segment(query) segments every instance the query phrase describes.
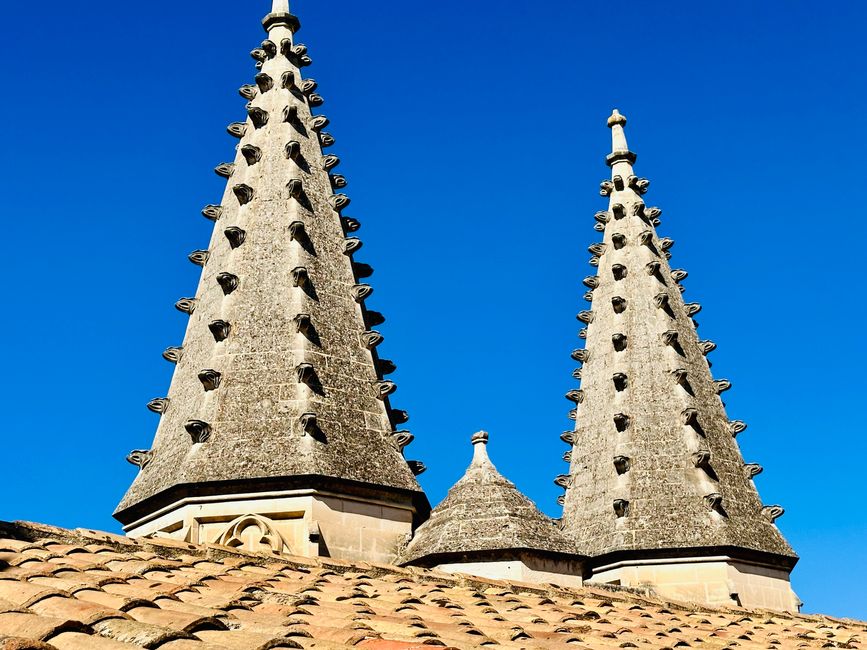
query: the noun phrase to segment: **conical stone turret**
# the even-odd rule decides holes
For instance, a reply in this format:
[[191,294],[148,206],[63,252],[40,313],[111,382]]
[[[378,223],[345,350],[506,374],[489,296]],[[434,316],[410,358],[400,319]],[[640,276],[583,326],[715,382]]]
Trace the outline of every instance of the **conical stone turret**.
[[582,584],[583,562],[573,554],[574,544],[562,534],[554,521],[539,511],[536,505],[499,472],[487,455],[488,433],[483,431],[473,434],[474,458],[463,476],[449,491],[448,495],[431,513],[430,519],[421,526],[399,558],[399,563],[438,568],[445,571],[468,573],[487,577],[575,585]]
[[590,247],[591,263],[598,270],[584,280],[590,307],[578,315],[587,347],[573,353],[582,387],[566,394],[575,405],[576,427],[562,436],[569,445],[570,474],[558,478],[566,489],[563,520],[564,532],[574,540],[578,552],[592,556],[593,580],[628,585],[649,584],[669,595],[706,602],[731,603],[791,610],[798,606],[787,576],[798,559],[773,522],[783,509],[762,504],[752,480],[762,467],[744,462],[735,439],[746,425],[728,419],[721,396],[731,383],[712,376],[707,356],[715,344],[700,338],[694,317],[701,307],[682,298],[685,270],[672,270],[669,262],[672,240],[656,235],[660,211],[645,204],[643,197],[650,183],[634,174],[635,154],[629,151],[623,129],[626,119],[615,110],[608,122],[613,138],[612,152],[607,158],[612,178],[602,183],[601,194],[609,200],[608,209],[595,215],[602,240]]
[[204,268],[196,295],[175,305],[190,318],[182,346],[168,348],[163,356],[176,366],[168,394],[147,405],[161,418],[152,448],[133,452],[128,459],[141,469],[115,514],[131,535],[155,534],[255,548],[254,537],[275,550],[385,561],[393,558],[397,543],[428,515],[429,506],[414,476],[425,469],[421,463],[405,460],[403,453],[413,436],[399,429],[408,416],[389,404],[396,385],[385,377],[396,367],[377,353],[383,338],[375,329],[384,317],[368,308],[372,287],[366,282],[372,268],[358,261],[360,223],[349,215],[346,179],[335,170],[341,160],[329,150],[335,141],[326,131],[328,119],[314,110],[323,102],[315,81],[301,73],[310,62],[306,47],[294,40],[300,26],[285,0],[277,0],[263,22],[268,38],[251,52],[257,71],[253,83],[240,88],[248,116],[227,129],[239,140],[234,161],[217,165],[216,172],[228,180],[221,203],[205,207],[203,215],[215,223],[208,249],[192,252],[190,261]]

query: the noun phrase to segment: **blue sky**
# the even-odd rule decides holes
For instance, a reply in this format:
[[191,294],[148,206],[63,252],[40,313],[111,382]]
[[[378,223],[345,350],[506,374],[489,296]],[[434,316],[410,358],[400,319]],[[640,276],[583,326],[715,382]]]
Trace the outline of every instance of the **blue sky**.
[[[564,471],[559,433],[570,425],[564,393],[575,385],[570,376],[589,245],[599,237],[592,229],[610,136],[604,122],[613,106],[625,113],[638,172],[654,181],[648,199],[665,210],[660,234],[676,239],[673,263],[690,271],[686,297],[702,303],[701,334],[718,342],[713,372],[735,382],[726,398],[730,416],[751,424],[739,439],[746,459],[766,467],[756,482],[765,501],[787,507],[779,526],[803,558],[792,577],[806,609],[867,619],[867,523],[865,515],[864,332],[865,153],[864,4],[853,2],[532,2],[333,2],[294,1],[330,122],[357,217],[364,222],[364,261],[376,267],[374,308],[387,314],[385,355],[398,361],[399,405],[412,412],[413,454],[430,466],[421,482],[435,504],[470,462],[470,434],[487,429],[493,461],[550,515],[559,515],[553,478]],[[129,3],[48,1],[6,5],[0,57],[7,98],[0,106],[6,148],[0,162],[3,189],[4,353],[0,517],[118,531],[110,515],[135,473],[124,454],[149,445],[157,422],[144,403],[167,390],[171,369],[159,352],[182,339],[185,320],[172,303],[195,290],[198,272],[185,255],[207,243],[210,225],[198,210],[221,196],[223,182],[211,169],[233,153],[225,125],[244,116],[237,88],[256,73],[248,53],[264,36],[258,24],[268,0]]]

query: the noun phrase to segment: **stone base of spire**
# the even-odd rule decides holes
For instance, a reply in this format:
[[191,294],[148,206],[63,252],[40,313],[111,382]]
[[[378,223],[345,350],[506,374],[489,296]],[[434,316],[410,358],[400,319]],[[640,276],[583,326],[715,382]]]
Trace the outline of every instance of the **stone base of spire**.
[[545,557],[535,552],[527,551],[516,551],[511,553],[503,552],[493,553],[488,556],[484,554],[468,554],[464,557],[445,559],[429,567],[448,573],[459,573],[493,579],[543,584],[554,584],[566,587],[582,587],[583,562],[581,558],[555,557]]
[[764,609],[797,613],[802,603],[791,587],[789,574],[792,569],[769,563],[734,558],[727,555],[668,558],[622,559],[616,562],[597,564],[591,570],[587,583],[611,584],[633,588],[644,588],[661,597],[713,606],[738,606],[750,609]]
[[412,495],[388,494],[343,494],[323,489],[294,489],[224,494],[201,494],[187,496],[139,519],[124,522],[124,531],[131,537],[153,536],[200,544],[212,543],[252,551],[311,557],[330,557],[343,560],[394,564],[399,550],[411,536],[420,514]]

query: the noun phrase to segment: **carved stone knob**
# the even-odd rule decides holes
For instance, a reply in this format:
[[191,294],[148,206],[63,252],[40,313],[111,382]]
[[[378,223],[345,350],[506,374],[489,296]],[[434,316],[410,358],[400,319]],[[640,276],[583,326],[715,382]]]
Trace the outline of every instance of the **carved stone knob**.
[[407,464],[414,476],[418,476],[424,473],[427,469],[426,465],[423,462],[415,460],[408,460]]
[[205,443],[210,439],[212,431],[209,423],[199,420],[188,420],[184,426],[185,429],[190,436],[194,444]]
[[235,249],[241,246],[246,240],[246,231],[238,227],[234,227],[225,228],[224,234],[231,248]]
[[722,507],[723,499],[722,495],[718,493],[711,493],[704,496],[704,501],[707,507],[711,510],[720,511]]
[[394,373],[397,369],[397,365],[392,360],[386,359],[379,359],[377,364],[377,368],[381,376],[388,375]]
[[708,469],[710,466],[711,455],[710,451],[706,449],[702,449],[692,454],[692,459],[694,467],[704,469]]
[[319,132],[319,138],[320,144],[322,148],[327,148],[333,146],[336,142],[335,138],[328,133],[324,132]]
[[318,132],[327,127],[330,121],[326,116],[322,115],[318,115],[310,118],[308,124],[311,130],[315,132]]
[[617,333],[612,336],[612,344],[616,352],[621,352],[627,349],[628,343],[628,339],[627,335],[621,333]]
[[554,480],[554,484],[564,489],[569,489],[572,483],[571,476],[567,474],[568,475],[558,475]]
[[298,106],[294,104],[290,104],[284,108],[282,113],[283,117],[283,122],[291,124],[296,124],[299,119],[298,110]]
[[163,358],[168,361],[172,363],[178,363],[181,359],[183,355],[183,347],[168,347],[162,354]]
[[673,330],[668,330],[661,335],[662,340],[664,344],[672,347],[678,345],[679,335],[677,331]]
[[628,516],[629,510],[629,501],[622,499],[616,499],[613,503],[613,507],[615,514],[617,518],[623,518]]
[[729,380],[723,379],[714,381],[714,388],[718,395],[728,390],[732,387],[732,383]]
[[222,163],[213,169],[217,175],[226,178],[230,178],[233,174],[236,166],[232,163]]
[[654,298],[654,303],[658,309],[669,309],[669,296],[664,293],[658,293]]
[[272,41],[266,39],[261,43],[260,47],[266,54],[269,58],[273,58],[277,53],[277,48],[276,44]]
[[258,92],[258,88],[254,85],[247,84],[240,87],[239,89],[239,93],[245,100],[251,101],[257,96]]
[[196,300],[193,298],[183,298],[178,301],[175,304],[176,309],[180,311],[189,315],[193,314],[195,310],[196,306]]
[[556,501],[558,505],[562,507],[565,506],[565,495],[561,495],[557,497]]
[[363,247],[363,243],[360,239],[352,237],[354,238],[348,238],[344,240],[344,254],[351,255],[359,250]]
[[596,243],[588,247],[588,251],[592,254],[597,256],[601,256],[605,251],[607,247],[605,243]]
[[341,216],[341,223],[346,234],[347,233],[353,233],[358,231],[361,226],[360,222],[356,219],[349,217]]
[[704,340],[699,342],[699,347],[704,355],[708,354],[717,348],[717,345],[713,342],[708,340]]
[[613,383],[617,392],[622,392],[628,388],[628,378],[626,374],[622,373],[615,373],[612,377]]
[[391,421],[396,424],[404,424],[409,421],[409,415],[407,411],[403,410],[395,409],[391,409],[390,412]]
[[337,194],[330,197],[329,200],[330,203],[335,210],[339,212],[349,205],[351,201],[347,195],[341,194]]
[[253,199],[254,191],[252,187],[242,183],[233,186],[232,190],[240,205],[244,205],[248,203]]
[[640,201],[632,205],[632,212],[633,216],[637,216],[643,219],[646,219],[645,206],[643,202]]
[[671,272],[671,275],[675,282],[680,282],[688,277],[688,272],[682,269],[676,269]]
[[391,439],[394,443],[398,450],[402,453],[406,447],[410,445],[414,440],[414,436],[408,431],[396,431],[389,435]]
[[606,211],[597,211],[594,216],[595,220],[603,225],[608,223],[610,219],[610,214]]
[[156,398],[148,402],[147,406],[148,410],[158,414],[164,414],[168,408],[169,404],[169,398]]
[[368,264],[355,261],[353,261],[352,266],[355,277],[358,280],[362,279],[367,278],[373,275],[374,271],[373,267]]
[[282,88],[291,91],[297,88],[296,74],[292,71],[287,71],[281,74],[281,84]]
[[222,206],[214,205],[207,205],[202,211],[202,215],[206,218],[212,221],[216,221],[222,216],[223,210]]
[[648,275],[653,276],[657,276],[662,265],[658,262],[650,262],[644,267]]
[[308,94],[314,92],[318,87],[318,83],[314,78],[310,78],[303,81],[300,85],[300,89],[304,94]]
[[566,399],[567,399],[577,404],[583,403],[585,395],[583,391],[579,389],[573,389],[566,393]]
[[631,460],[626,456],[622,455],[618,455],[613,458],[613,463],[616,471],[618,475],[622,475],[626,473],[630,470],[631,466]]
[[239,285],[239,277],[233,274],[226,272],[222,272],[216,276],[216,280],[222,289],[225,295],[229,295],[237,289]]
[[352,291],[352,296],[356,302],[361,303],[369,297],[373,293],[373,289],[370,285],[364,284],[358,284],[353,286]]
[[153,457],[153,452],[150,450],[134,450],[126,456],[127,462],[138,467],[142,470],[150,463]]
[[682,423],[687,426],[697,426],[699,423],[698,419],[699,411],[695,408],[685,408],[681,413]]
[[600,282],[598,276],[588,276],[583,279],[583,284],[589,288],[593,289],[598,287]]
[[362,333],[361,337],[363,345],[369,350],[372,350],[382,343],[384,339],[383,335],[377,331],[369,330]]
[[649,190],[650,181],[644,178],[639,178],[635,176],[630,176],[627,181],[630,188],[634,190],[637,193],[641,195],[645,194]]
[[682,368],[677,368],[679,369],[672,370],[671,374],[677,384],[687,389],[689,388],[688,374],[687,370]]
[[264,93],[272,89],[274,85],[273,79],[266,73],[260,72],[255,77],[255,81],[258,88],[262,93]]
[[574,445],[576,439],[574,431],[565,431],[560,435],[560,439],[564,442],[570,445]]
[[644,230],[639,235],[639,241],[641,245],[647,246],[651,246],[653,242],[653,232],[649,230]]
[[263,109],[258,107],[248,106],[247,108],[247,112],[254,127],[258,129],[264,127],[269,121],[269,113]]
[[322,168],[326,171],[330,171],[334,168],[340,164],[340,159],[338,156],[331,154],[333,155],[327,155],[322,158]]
[[659,240],[659,245],[662,250],[668,250],[673,247],[674,243],[672,239],[666,237]]
[[291,240],[302,242],[308,242],[309,238],[304,223],[300,221],[294,221],[288,225],[288,229]]
[[262,152],[260,148],[254,145],[247,144],[241,147],[241,152],[248,166],[254,165],[260,161],[262,156]]
[[299,423],[302,435],[316,436],[320,431],[316,414],[311,412],[307,412],[302,414],[299,418]]
[[613,193],[614,189],[614,185],[610,180],[605,180],[600,183],[600,196],[607,197]]
[[330,174],[329,177],[332,188],[339,189],[345,188],[348,184],[348,182],[344,176],[340,174]]
[[657,207],[647,207],[645,210],[645,215],[647,219],[652,221],[654,220],[658,220],[662,213],[661,209]]
[[585,348],[586,349],[579,349],[573,350],[571,354],[571,358],[577,362],[584,363],[588,362],[590,358],[591,354],[589,350]]
[[611,210],[613,214],[615,220],[619,220],[623,219],[626,215],[626,211],[624,205],[618,203],[612,204]]
[[303,183],[301,179],[292,179],[286,185],[289,196],[296,199],[300,198],[304,193]]
[[311,363],[303,362],[294,367],[298,383],[306,384],[308,385],[315,381],[316,377],[315,367]]
[[227,340],[231,332],[231,324],[224,320],[215,320],[208,325],[209,330],[217,343]]
[[583,328],[579,330],[578,337],[583,340],[586,340],[587,336],[587,328]]
[[616,428],[618,432],[623,432],[627,430],[630,424],[630,419],[628,415],[621,413],[617,413],[613,418]]
[[374,383],[375,394],[377,398],[383,400],[397,390],[397,386],[393,381],[387,380],[381,380]]
[[211,369],[207,369],[199,372],[198,377],[203,386],[205,391],[212,391],[216,390],[220,387],[222,375],[218,371]]
[[187,258],[194,264],[201,267],[204,267],[208,260],[210,255],[209,251],[205,250],[198,250],[191,253]]
[[763,472],[763,468],[761,465],[753,463],[743,465],[744,473],[747,479],[752,479]]
[[623,313],[626,309],[627,303],[626,299],[619,296],[616,296],[611,298],[612,307],[615,313],[619,314]]
[[588,262],[591,266],[595,267],[599,267],[600,258],[595,256],[588,261]]
[[688,316],[693,316],[697,314],[701,311],[701,305],[697,303],[688,303],[684,305]]
[[293,286],[298,287],[307,287],[311,282],[308,269],[302,266],[300,266],[293,269],[291,272]]
[[586,292],[583,296],[583,299],[588,302],[592,303],[593,297],[593,291],[591,290]]
[[573,408],[567,413],[567,417],[571,420],[573,421],[577,421],[577,419],[578,413],[577,408]]
[[371,328],[383,324],[385,321],[385,317],[380,312],[368,309],[365,306],[364,313],[364,321],[367,326]]
[[739,420],[734,420],[729,422],[729,429],[733,437],[735,437],[739,434],[746,430],[748,425],[744,422]]
[[227,132],[234,137],[240,139],[244,137],[246,133],[247,129],[246,123],[242,122],[235,122],[228,125]]
[[313,330],[311,314],[302,313],[295,316],[293,320],[296,325],[296,329],[298,332],[306,335]]
[[594,315],[592,311],[582,311],[577,315],[577,319],[582,322],[588,324],[593,323]]
[[620,233],[614,233],[612,236],[612,243],[615,249],[617,250],[621,249],[625,247],[627,241],[626,236]]
[[311,93],[307,96],[308,104],[312,107],[316,107],[320,106],[324,104],[324,98],[320,94],[316,93]]
[[772,505],[770,506],[764,506],[761,511],[762,516],[764,516],[769,522],[773,523],[780,517],[785,513],[784,508],[778,505]]

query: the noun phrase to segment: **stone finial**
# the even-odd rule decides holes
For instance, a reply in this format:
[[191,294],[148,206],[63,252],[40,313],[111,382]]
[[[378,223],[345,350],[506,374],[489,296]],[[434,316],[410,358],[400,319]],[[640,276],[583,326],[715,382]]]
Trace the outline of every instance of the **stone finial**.
[[607,124],[610,129],[617,125],[624,126],[628,123],[626,117],[621,114],[617,109],[613,109],[612,113],[607,120]]
[[487,446],[489,438],[488,432],[484,431],[475,432],[471,437],[471,443],[473,446],[473,456],[472,465],[491,464],[487,453]]

